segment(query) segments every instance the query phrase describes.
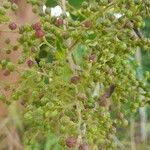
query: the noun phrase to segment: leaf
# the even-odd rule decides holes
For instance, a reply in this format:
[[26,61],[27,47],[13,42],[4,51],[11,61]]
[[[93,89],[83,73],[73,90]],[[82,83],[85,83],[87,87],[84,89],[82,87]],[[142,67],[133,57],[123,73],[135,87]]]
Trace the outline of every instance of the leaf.
[[49,132],[47,136],[47,138],[44,148],[44,150],[51,150],[49,149],[58,150],[63,150],[62,146],[57,142],[59,142],[56,136],[53,134]]
[[69,81],[72,74],[72,73],[69,66],[67,64],[63,66],[65,67],[62,68],[62,77],[66,82]]
[[60,37],[58,37],[56,42],[56,46],[57,50],[56,49],[55,55],[57,59],[64,60],[66,55],[66,51],[63,45],[63,39]]
[[85,57],[88,53],[88,50],[86,46],[81,44],[79,44],[74,50],[73,54],[74,58],[75,61],[77,65],[83,66],[84,62],[84,55]]
[[[81,5],[81,3],[85,0],[69,0],[70,4],[74,6],[75,7],[80,7]],[[46,6],[51,7],[53,7],[57,5],[58,4],[56,0],[48,0],[46,4]]]
[[46,4],[46,6],[51,7],[53,7],[57,5],[57,1],[55,0],[48,0]]
[[69,3],[75,7],[80,7],[82,3],[84,0],[69,0]]

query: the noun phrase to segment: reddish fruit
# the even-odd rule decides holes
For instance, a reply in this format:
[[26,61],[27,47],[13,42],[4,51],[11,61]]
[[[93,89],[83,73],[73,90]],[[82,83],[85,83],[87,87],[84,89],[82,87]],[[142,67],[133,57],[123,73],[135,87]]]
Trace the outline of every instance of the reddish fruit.
[[6,70],[3,74],[5,76],[9,76],[10,75],[10,71]]
[[32,27],[33,29],[37,31],[37,30],[41,30],[41,24],[42,23],[38,22],[32,25]]
[[17,27],[16,23],[13,22],[9,24],[9,29],[11,30],[15,30]]
[[57,26],[62,26],[64,23],[64,19],[59,17],[60,18],[56,18],[55,23]]
[[76,84],[80,83],[80,77],[76,75],[77,76],[73,76],[71,79],[71,83]]
[[19,0],[10,0],[11,4],[12,3],[18,4]]
[[66,145],[70,148],[71,148],[75,147],[77,143],[77,139],[73,137],[70,137],[66,139]]
[[27,63],[28,67],[32,68],[31,67],[33,66],[34,62],[32,60],[28,60]]
[[97,58],[98,57],[94,54],[89,56],[89,61],[94,62],[96,62]]
[[43,38],[45,34],[44,31],[40,30],[37,30],[36,33],[35,33],[37,38]]
[[92,23],[91,20],[87,20],[83,22],[83,26],[87,28],[91,28],[92,27]]
[[79,150],[90,150],[89,145],[87,144],[82,144],[79,146]]

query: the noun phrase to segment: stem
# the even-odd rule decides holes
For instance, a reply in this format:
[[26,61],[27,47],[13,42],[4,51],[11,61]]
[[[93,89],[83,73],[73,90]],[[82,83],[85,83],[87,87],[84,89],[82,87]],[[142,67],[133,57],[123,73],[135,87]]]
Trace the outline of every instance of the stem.
[[[42,43],[42,46],[45,42],[45,44],[51,48],[53,48],[46,39],[44,36],[43,40],[44,38],[44,43]],[[41,46],[41,45],[40,44],[40,46]]]
[[80,143],[82,139],[82,130],[81,129],[82,119],[81,106],[79,101],[77,101],[76,104],[77,113],[78,119],[78,134],[79,132],[78,139],[79,144]]
[[[72,57],[73,57],[72,54],[72,50],[77,43],[78,42],[78,38],[72,45],[70,40],[72,39],[68,39],[67,43],[68,49],[68,54],[67,59],[71,69],[74,74],[75,72],[75,70],[80,70],[80,67],[76,65]],[[61,0],[62,7],[64,15],[65,13],[66,15],[66,0]],[[65,20],[64,29],[66,32],[67,30],[67,24],[66,26],[67,22]]]
[[22,71],[22,70],[25,71],[32,71],[38,73],[36,74],[40,74],[44,76],[49,77],[47,74],[37,71],[26,68],[21,67],[17,67],[17,70],[20,74],[19,70]]

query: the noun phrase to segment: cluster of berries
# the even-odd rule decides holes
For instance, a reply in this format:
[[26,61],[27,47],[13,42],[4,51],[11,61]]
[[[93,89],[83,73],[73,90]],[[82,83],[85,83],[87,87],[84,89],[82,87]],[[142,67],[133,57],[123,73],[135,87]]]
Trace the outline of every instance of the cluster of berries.
[[35,33],[36,37],[40,39],[44,37],[45,34],[43,30],[42,29],[41,23],[39,22],[38,22],[34,24],[33,23],[32,27],[35,31]]
[[[77,143],[77,139],[74,137],[69,137],[66,139],[66,143],[67,147],[72,148],[76,147]],[[80,144],[78,149],[81,150],[90,150],[89,145],[85,143],[82,143],[81,146]]]

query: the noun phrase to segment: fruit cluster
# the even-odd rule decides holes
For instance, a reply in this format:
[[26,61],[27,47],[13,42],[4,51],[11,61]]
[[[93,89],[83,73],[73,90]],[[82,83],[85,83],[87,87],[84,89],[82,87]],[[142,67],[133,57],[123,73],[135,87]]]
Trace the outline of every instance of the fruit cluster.
[[[24,137],[26,145],[32,144],[31,134],[39,135],[41,137],[35,136],[35,140],[42,143],[41,136],[49,131],[53,132],[56,136],[60,137],[59,141],[62,146],[66,148],[76,148],[80,150],[115,149],[115,145],[113,138],[116,134],[116,129],[128,125],[127,116],[131,113],[136,112],[139,107],[149,102],[150,94],[148,85],[146,84],[146,79],[150,79],[150,73],[146,72],[146,78],[142,80],[137,79],[136,71],[138,64],[134,57],[134,55],[138,47],[149,50],[150,44],[150,40],[143,37],[140,33],[140,29],[144,27],[143,18],[149,16],[150,6],[149,1],[141,2],[143,1],[126,0],[112,1],[102,0],[97,0],[90,2],[83,2],[81,8],[77,10],[67,2],[66,7],[70,15],[68,16],[64,13],[59,17],[51,17],[48,7],[44,13],[40,10],[45,1],[39,0],[27,0],[33,7],[33,12],[39,14],[40,21],[33,24],[26,24],[18,28],[20,36],[18,36],[18,46],[12,46],[12,49],[17,50],[20,44],[23,48],[23,52],[16,65],[5,59],[0,61],[0,68],[5,70],[4,75],[8,76],[10,72],[18,69],[21,77],[19,81],[19,86],[17,86],[18,82],[10,88],[15,89],[12,95],[12,100],[23,100],[25,109],[23,116],[26,131]],[[7,2],[0,6],[0,16],[8,4],[11,9],[15,2],[11,4]],[[10,30],[14,30],[18,27],[14,22],[8,23]],[[28,66],[28,69],[22,68],[21,72],[19,66],[26,62]],[[122,14],[120,18],[115,17],[116,12]],[[6,42],[10,48],[10,41],[8,38]],[[5,100],[4,95],[0,95],[0,99]],[[12,50],[8,49],[5,53],[9,54]]]

